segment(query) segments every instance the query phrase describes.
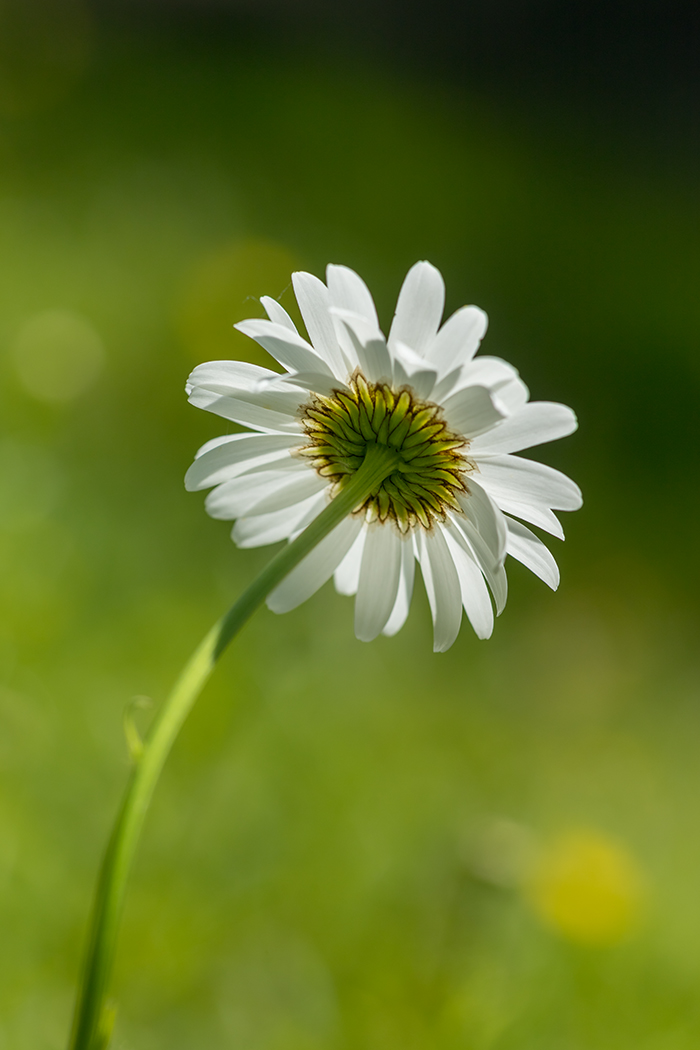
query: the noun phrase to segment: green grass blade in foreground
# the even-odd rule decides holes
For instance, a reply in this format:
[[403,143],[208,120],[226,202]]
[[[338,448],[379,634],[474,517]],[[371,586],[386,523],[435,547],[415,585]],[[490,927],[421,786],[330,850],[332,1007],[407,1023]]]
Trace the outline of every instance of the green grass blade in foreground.
[[134,768],[103,860],[90,924],[88,945],[82,972],[69,1050],[104,1050],[108,1044],[113,1015],[106,1002],[128,878],[142,826],[159,775],[180,729],[226,646],[270,593],[310,551],[373,492],[395,466],[397,454],[387,447],[371,444],[361,467],[329,504],[299,537],[277,554],[235,604],[210,630],[185,667],[173,690],[155,718]]

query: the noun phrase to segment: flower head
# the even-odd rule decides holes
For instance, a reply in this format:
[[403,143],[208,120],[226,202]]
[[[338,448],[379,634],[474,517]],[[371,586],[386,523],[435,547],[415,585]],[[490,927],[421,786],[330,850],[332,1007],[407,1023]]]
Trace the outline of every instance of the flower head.
[[187,382],[190,403],[248,427],[249,431],[214,439],[201,448],[185,479],[188,490],[213,488],[205,503],[211,516],[235,521],[232,538],[242,548],[295,539],[360,467],[370,445],[385,445],[396,453],[393,472],[290,573],[268,598],[269,608],[282,613],[302,603],[333,575],[338,592],[356,596],[355,632],[362,641],[398,632],[409,613],[416,559],[420,565],[433,616],[435,651],[446,651],[457,637],[463,607],[479,638],[490,636],[493,626],[492,594],[497,614],[502,611],[508,594],[504,562],[509,553],[555,589],[560,578],[554,557],[523,521],[564,538],[555,510],[575,510],[582,504],[579,488],[559,471],[512,454],[575,431],[575,414],[563,404],[529,401],[529,392],[514,368],[497,357],[475,356],[486,330],[487,317],[477,306],[462,307],[441,326],[445,288],[439,271],[425,261],[411,268],[402,286],[388,339],[381,332],[371,294],[359,276],[345,266],[328,266],[326,285],[309,273],[294,273],[293,286],[309,338],[305,339],[276,299],[261,298],[269,320],[250,319],[235,326],[266,349],[286,371],[279,373],[244,362],[226,361],[198,365]]

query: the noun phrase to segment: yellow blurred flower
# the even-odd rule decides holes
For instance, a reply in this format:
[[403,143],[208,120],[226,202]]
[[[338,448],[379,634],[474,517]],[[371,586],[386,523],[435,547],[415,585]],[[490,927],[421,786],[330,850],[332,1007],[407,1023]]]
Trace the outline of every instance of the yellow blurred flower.
[[526,894],[534,910],[543,921],[568,939],[579,943],[602,946],[616,943],[627,935],[638,921],[644,897],[644,880],[636,861],[624,846],[600,832],[591,830],[573,830],[562,835],[542,852],[526,887]]

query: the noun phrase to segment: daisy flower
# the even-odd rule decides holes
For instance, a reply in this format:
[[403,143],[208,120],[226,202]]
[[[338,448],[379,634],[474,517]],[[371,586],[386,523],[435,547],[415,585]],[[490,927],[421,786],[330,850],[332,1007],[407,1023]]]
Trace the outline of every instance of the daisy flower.
[[507,597],[506,555],[519,560],[555,590],[560,576],[552,554],[524,522],[564,538],[555,510],[575,510],[582,504],[579,487],[558,470],[513,454],[572,433],[577,427],[575,414],[563,404],[529,401],[529,391],[513,367],[500,358],[476,355],[487,326],[487,315],[476,306],[461,307],[443,325],[444,281],[436,267],[421,261],[411,268],[402,286],[388,338],[381,332],[372,296],[359,275],[344,266],[328,265],[325,283],[307,272],[293,274],[293,287],[309,338],[304,338],[280,303],[266,296],[260,300],[269,318],[244,320],[234,327],[261,345],[285,370],[280,373],[245,362],[221,361],[198,365],[187,380],[189,402],[250,429],[207,442],[185,476],[188,490],[212,488],[205,505],[211,517],[235,521],[231,537],[239,547],[254,547],[296,538],[361,466],[370,445],[385,445],[396,451],[396,468],[366,499],[308,554],[268,596],[267,605],[275,612],[291,611],[332,577],[340,594],[355,595],[355,633],[362,641],[397,633],[407,619],[418,561],[432,612],[435,651],[446,651],[458,636],[463,608],[479,638],[488,638]]

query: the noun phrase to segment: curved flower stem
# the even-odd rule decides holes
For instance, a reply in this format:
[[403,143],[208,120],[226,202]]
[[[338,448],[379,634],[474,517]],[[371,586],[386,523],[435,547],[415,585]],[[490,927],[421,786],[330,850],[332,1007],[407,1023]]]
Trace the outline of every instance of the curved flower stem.
[[277,554],[228,612],[216,623],[195,651],[153,722],[132,772],[104,858],[97,886],[69,1050],[105,1050],[109,1042],[114,1014],[105,1001],[111,974],[128,878],[142,826],[160,773],[180,729],[226,646],[270,593],[306,555],[348,515],[365,501],[395,468],[397,453],[386,446],[370,445],[362,465],[330,503],[299,537]]

